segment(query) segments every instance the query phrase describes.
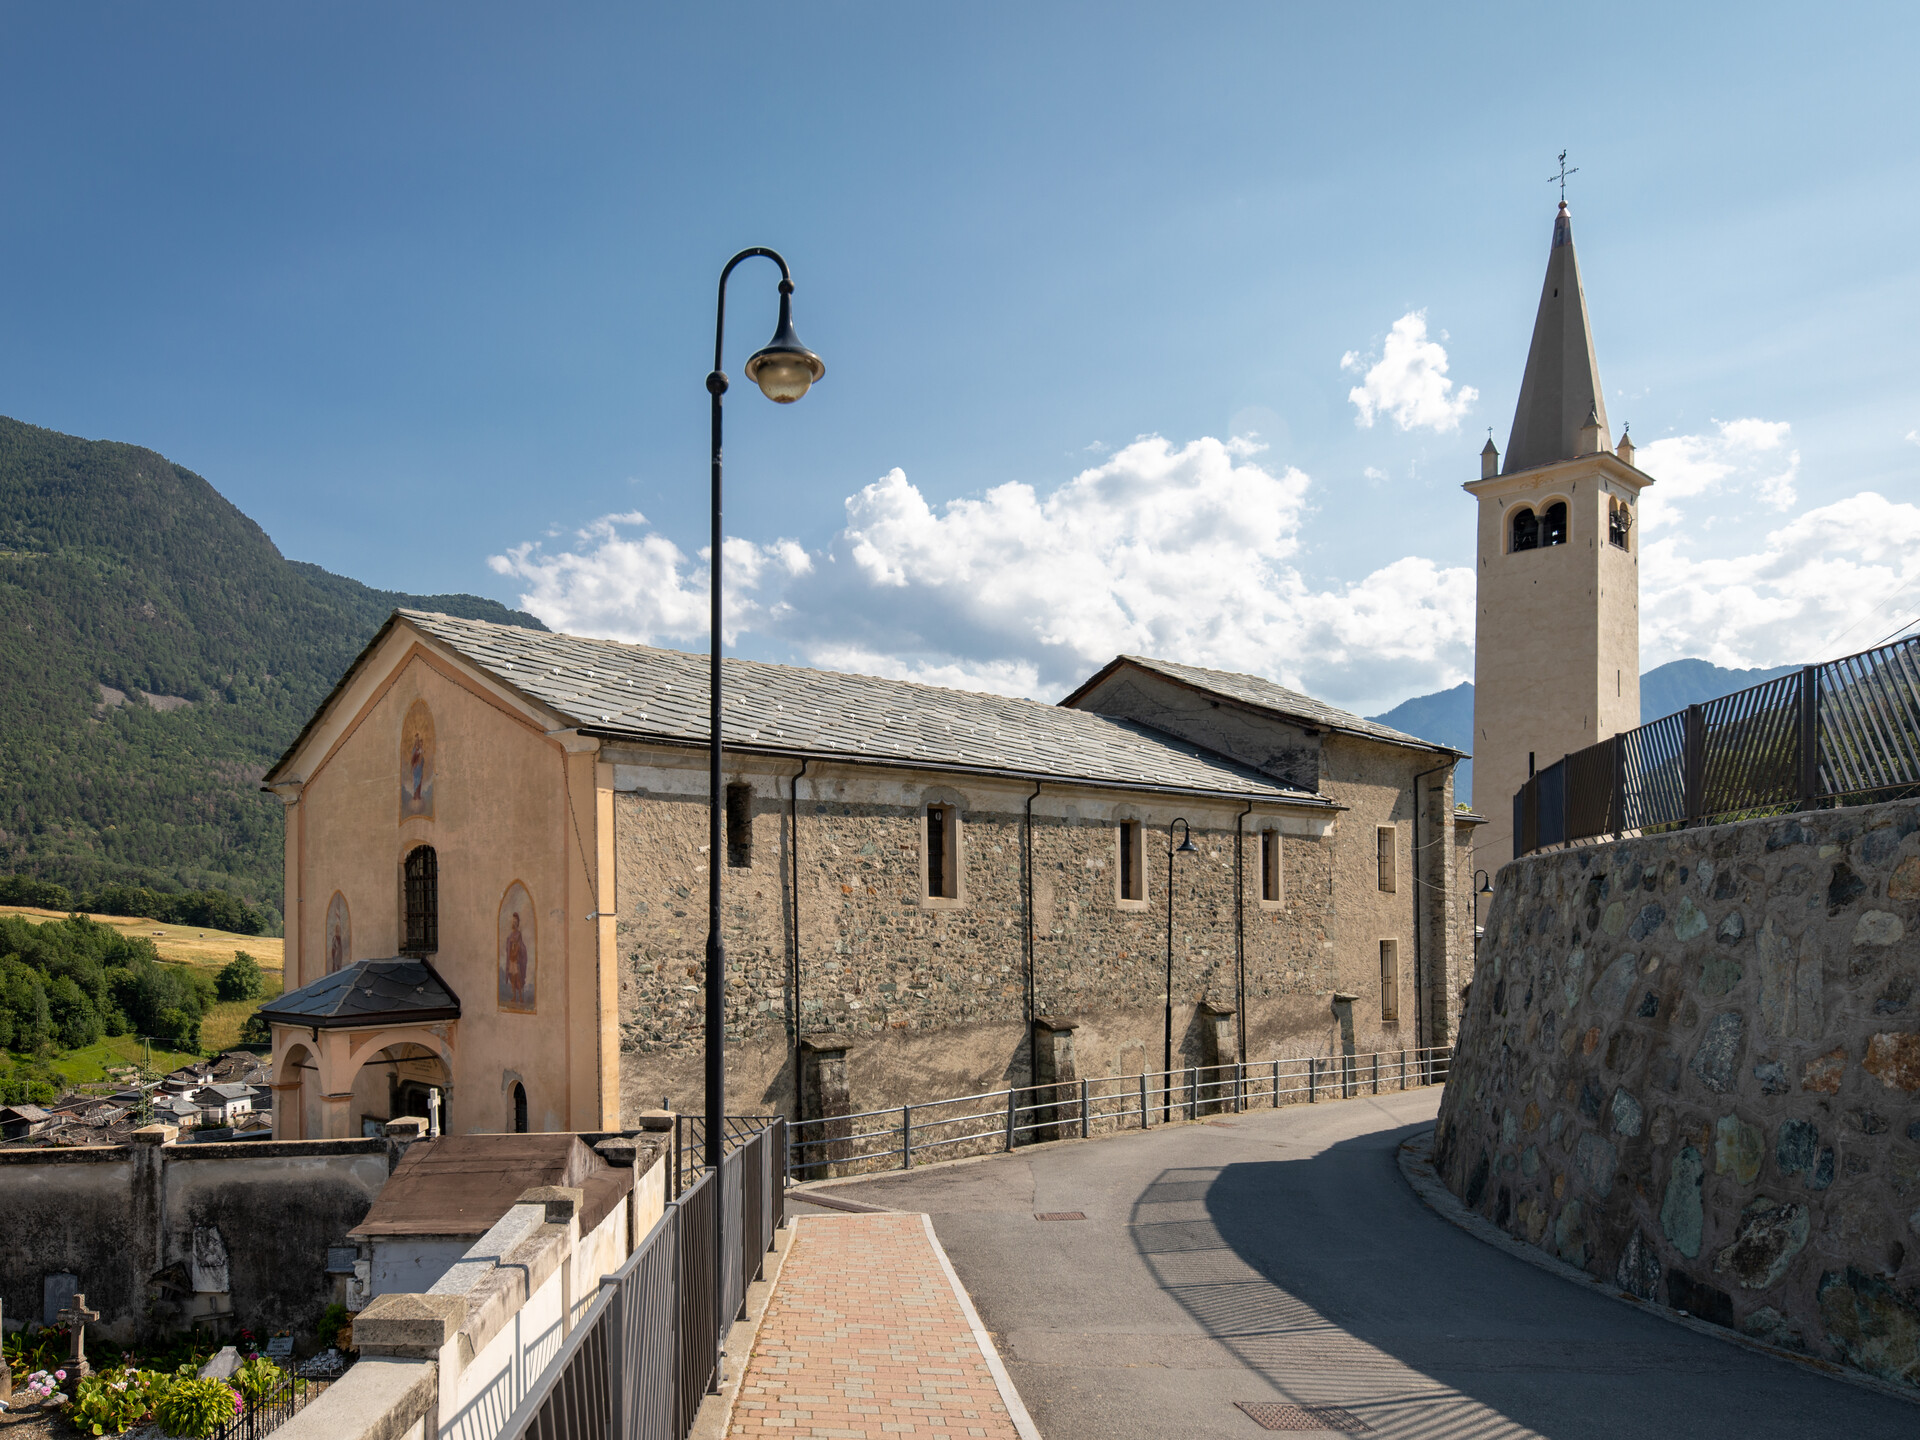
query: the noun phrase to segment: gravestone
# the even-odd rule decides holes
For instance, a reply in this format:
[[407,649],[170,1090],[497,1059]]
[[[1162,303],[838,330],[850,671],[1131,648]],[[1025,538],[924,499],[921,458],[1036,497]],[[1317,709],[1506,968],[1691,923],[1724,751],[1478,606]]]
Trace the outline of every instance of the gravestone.
[[267,1358],[276,1364],[285,1367],[291,1363],[294,1341],[291,1336],[276,1336],[269,1339],[264,1352]]
[[221,1348],[199,1371],[199,1378],[208,1379],[227,1380],[236,1373],[242,1363],[235,1346],[229,1345]]
[[92,1372],[84,1350],[85,1323],[100,1319],[100,1312],[88,1308],[84,1294],[76,1292],[67,1307],[60,1312],[57,1318],[70,1326],[70,1355],[67,1365],[68,1371],[83,1378]]
[[78,1277],[69,1273],[58,1273],[45,1276],[43,1283],[43,1310],[42,1323],[50,1327],[59,1323],[58,1319],[60,1312],[70,1306],[78,1290]]
[[217,1226],[203,1226],[194,1228],[193,1234],[190,1270],[193,1287],[196,1292],[225,1294],[230,1290],[228,1252],[224,1240]]

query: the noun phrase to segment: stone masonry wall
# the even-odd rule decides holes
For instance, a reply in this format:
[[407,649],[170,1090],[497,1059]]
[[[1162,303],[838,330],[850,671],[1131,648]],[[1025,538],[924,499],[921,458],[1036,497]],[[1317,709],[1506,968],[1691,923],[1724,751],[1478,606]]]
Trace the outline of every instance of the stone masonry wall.
[[[799,780],[798,985],[791,985],[793,854],[788,812],[796,764],[745,763],[728,781],[755,787],[752,866],[727,868],[729,1109],[792,1113],[795,1035],[845,1037],[852,1099],[862,1109],[1026,1083],[1030,1079],[1025,987],[1026,894],[1022,853],[1028,785],[927,775],[880,778],[841,766]],[[1235,821],[1244,807],[1046,787],[1034,803],[1034,1014],[1074,1021],[1078,1074],[1132,1073],[1161,1066],[1166,933],[1166,827],[1176,813],[1190,820],[1199,854],[1177,857],[1174,887],[1175,1065],[1205,1064],[1200,1007],[1235,1009]],[[1355,992],[1359,1049],[1412,1047],[1411,891],[1374,897],[1372,815],[1341,814],[1328,834],[1324,817],[1264,804],[1244,818],[1243,885],[1247,1053],[1254,1060],[1337,1053],[1341,1040],[1329,999],[1335,991]],[[698,1108],[701,1080],[707,817],[704,776],[615,761],[622,1107]],[[960,806],[964,883],[959,903],[923,903],[925,805]],[[1145,823],[1146,903],[1126,905],[1117,898],[1117,821]],[[1402,936],[1402,1022],[1383,1027],[1378,1016],[1378,938]],[[1283,824],[1284,900],[1261,902],[1257,831]],[[1392,813],[1392,782],[1355,776],[1353,800]]]
[[1920,842],[1920,802],[1903,801],[1670,833],[1530,857],[1501,869],[1438,1130],[1436,1162],[1454,1193],[1502,1227],[1635,1295],[1901,1384],[1920,1385]]

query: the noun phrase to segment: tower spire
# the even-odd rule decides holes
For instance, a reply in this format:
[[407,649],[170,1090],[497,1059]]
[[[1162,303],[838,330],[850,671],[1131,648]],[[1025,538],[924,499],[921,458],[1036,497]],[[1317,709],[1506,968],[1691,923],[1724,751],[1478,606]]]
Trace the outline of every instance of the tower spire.
[[[1548,263],[1504,466],[1506,474],[1566,459],[1599,448],[1610,448],[1610,435],[1568,209],[1563,198],[1556,215]],[[1583,450],[1581,431],[1589,427],[1589,416],[1598,429],[1598,445],[1590,440]]]

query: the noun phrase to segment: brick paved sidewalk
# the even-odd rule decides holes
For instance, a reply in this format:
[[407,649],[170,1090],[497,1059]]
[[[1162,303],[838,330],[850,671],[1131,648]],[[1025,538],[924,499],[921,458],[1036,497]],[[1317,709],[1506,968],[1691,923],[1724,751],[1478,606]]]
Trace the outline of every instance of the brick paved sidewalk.
[[733,1415],[732,1437],[831,1437],[835,1440],[978,1440],[1021,1440],[988,1359],[950,1280],[926,1219],[917,1213],[803,1217],[759,1330]]

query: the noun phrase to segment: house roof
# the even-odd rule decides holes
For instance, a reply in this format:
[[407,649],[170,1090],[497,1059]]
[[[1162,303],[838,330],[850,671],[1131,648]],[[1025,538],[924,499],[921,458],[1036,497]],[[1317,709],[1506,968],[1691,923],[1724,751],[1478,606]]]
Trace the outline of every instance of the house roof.
[[1401,732],[1330,705],[1260,676],[1211,669],[1143,656],[1120,655],[1060,702],[1061,706],[1073,706],[1122,665],[1132,665],[1157,674],[1188,687],[1314,727],[1438,753],[1463,756],[1464,752]]
[[25,1120],[33,1124],[50,1118],[50,1112],[38,1106],[30,1104],[0,1107],[0,1119]]
[[266,1003],[256,1012],[269,1022],[321,1028],[419,1022],[458,1018],[461,1012],[458,999],[426,960],[405,958],[359,961]]
[[194,1092],[193,1098],[207,1104],[253,1098],[253,1088],[244,1084],[230,1082],[206,1085]]
[[[730,750],[1064,781],[1123,788],[1267,798],[1332,808],[1326,798],[1285,787],[1265,774],[1145,725],[1029,700],[955,690],[898,680],[726,658],[723,736]],[[610,739],[706,746],[708,739],[708,656],[413,611],[396,611],[387,626],[408,625],[583,733]],[[298,742],[265,778],[272,783],[300,747]]]
[[582,1208],[582,1232],[592,1229],[633,1186],[633,1171],[612,1167],[572,1132],[545,1133],[444,1136],[410,1145],[350,1238],[390,1236],[479,1236],[492,1227],[527,1189],[542,1186],[579,1187],[586,1192]]

